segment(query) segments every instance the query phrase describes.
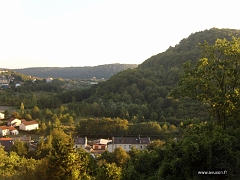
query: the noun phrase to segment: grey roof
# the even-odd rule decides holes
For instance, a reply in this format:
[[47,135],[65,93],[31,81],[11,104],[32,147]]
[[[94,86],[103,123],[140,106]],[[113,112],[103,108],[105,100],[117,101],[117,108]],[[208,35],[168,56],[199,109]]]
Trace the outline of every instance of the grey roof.
[[14,143],[13,140],[0,140],[0,143],[3,147],[4,145],[4,150],[6,151],[10,151],[11,148]]
[[78,137],[74,139],[75,144],[83,144],[87,143],[86,140],[88,139],[84,138],[82,138]]
[[115,144],[149,144],[150,142],[150,138],[148,137],[142,137],[138,136],[140,137],[113,137],[112,139],[112,143]]

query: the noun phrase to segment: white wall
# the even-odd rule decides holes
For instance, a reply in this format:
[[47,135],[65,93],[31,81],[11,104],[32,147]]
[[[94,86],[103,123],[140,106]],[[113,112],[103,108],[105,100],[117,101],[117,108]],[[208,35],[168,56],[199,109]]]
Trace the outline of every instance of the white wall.
[[6,114],[0,113],[0,119],[4,119],[5,115]]

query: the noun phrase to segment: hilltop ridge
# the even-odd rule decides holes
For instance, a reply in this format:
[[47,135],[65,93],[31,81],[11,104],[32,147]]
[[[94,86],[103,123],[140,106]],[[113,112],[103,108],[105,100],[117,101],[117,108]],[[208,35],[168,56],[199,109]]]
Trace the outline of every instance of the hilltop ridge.
[[12,70],[20,73],[38,77],[42,78],[53,77],[51,78],[56,78],[73,79],[71,78],[87,79],[95,77],[98,79],[108,79],[113,75],[119,72],[127,69],[130,68],[130,69],[135,68],[139,65],[135,64],[122,64],[117,63],[113,64],[106,64],[97,66],[93,66],[73,67],[35,67],[19,69],[12,69]]

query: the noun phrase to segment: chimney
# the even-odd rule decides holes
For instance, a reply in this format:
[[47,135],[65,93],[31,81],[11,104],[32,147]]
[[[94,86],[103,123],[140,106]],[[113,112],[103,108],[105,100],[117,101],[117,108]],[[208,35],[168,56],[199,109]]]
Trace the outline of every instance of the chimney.
[[87,146],[87,137],[85,135],[85,146]]

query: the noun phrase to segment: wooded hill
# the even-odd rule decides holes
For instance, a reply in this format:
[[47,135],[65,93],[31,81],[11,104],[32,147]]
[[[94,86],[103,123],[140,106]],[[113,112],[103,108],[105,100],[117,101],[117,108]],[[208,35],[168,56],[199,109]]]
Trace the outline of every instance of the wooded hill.
[[20,73],[25,74],[26,74],[37,77],[44,78],[50,77],[55,78],[72,79],[70,78],[89,79],[95,77],[98,79],[108,79],[113,75],[119,72],[127,69],[130,68],[130,69],[135,68],[139,65],[135,64],[121,64],[115,63],[117,64],[109,64],[96,66],[90,67],[92,66],[78,67],[38,67],[28,68],[18,69],[14,69],[12,70]]
[[122,71],[112,76],[108,81],[102,82],[97,85],[92,86],[90,91],[82,93],[80,92],[69,92],[61,95],[59,98],[66,103],[71,101],[72,96],[76,97],[77,101],[85,100],[82,108],[86,107],[87,102],[91,105],[91,113],[102,116],[118,117],[132,119],[135,115],[139,121],[157,120],[161,122],[167,121],[176,124],[185,119],[194,118],[205,120],[209,118],[207,113],[203,104],[187,99],[176,100],[168,96],[171,89],[177,86],[183,63],[191,60],[194,64],[201,56],[201,49],[199,43],[201,44],[206,40],[210,45],[214,43],[217,38],[231,40],[232,36],[236,37],[240,37],[240,30],[228,29],[221,29],[214,28],[202,31],[191,34],[189,37],[182,40],[175,47],[171,47],[164,52],[151,57],[138,66],[138,68]]

